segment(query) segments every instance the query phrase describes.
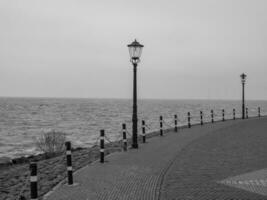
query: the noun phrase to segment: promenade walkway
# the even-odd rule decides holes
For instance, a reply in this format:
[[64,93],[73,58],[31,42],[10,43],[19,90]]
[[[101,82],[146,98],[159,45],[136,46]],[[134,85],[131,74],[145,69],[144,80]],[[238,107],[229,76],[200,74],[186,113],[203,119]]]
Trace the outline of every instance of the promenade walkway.
[[267,199],[267,169],[267,150],[266,146],[267,138],[267,118],[263,117],[243,120],[229,121],[194,126],[190,129],[185,128],[177,132],[171,132],[167,133],[162,137],[159,136],[150,138],[146,144],[140,144],[139,150],[132,149],[126,152],[118,152],[106,157],[106,162],[103,164],[96,162],[83,168],[74,174],[74,182],[78,184],[74,186],[67,186],[65,183],[60,185],[45,198],[48,200],[153,200],[194,199],[198,200],[221,199],[254,199],[256,200]]

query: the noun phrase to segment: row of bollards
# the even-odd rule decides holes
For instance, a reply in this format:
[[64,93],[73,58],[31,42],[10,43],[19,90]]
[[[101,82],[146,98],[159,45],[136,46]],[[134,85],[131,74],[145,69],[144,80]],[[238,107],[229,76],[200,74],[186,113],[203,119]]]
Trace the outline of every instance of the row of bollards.
[[[33,162],[31,163],[30,164],[30,192],[31,200],[36,200],[38,199],[37,172],[37,163]],[[72,164],[71,145],[71,141],[70,143],[69,141],[65,143],[66,149],[66,157],[67,173],[68,185],[73,185],[73,171]],[[100,163],[104,163],[105,151],[105,132],[104,130],[100,130]],[[127,145],[127,135],[126,124],[122,124],[122,135],[123,151],[127,151],[128,146]],[[144,120],[142,120],[142,135],[141,133],[143,143],[146,143],[146,125]],[[174,131],[178,133],[178,119],[177,115],[174,115]],[[160,116],[160,136],[163,136],[163,118],[164,117]],[[188,124],[188,128],[191,128],[191,115],[189,111],[187,114]],[[204,124],[203,119],[203,113],[204,112],[200,111],[200,124],[202,125]],[[214,123],[214,112],[215,111],[211,110],[211,123]],[[225,112],[223,108],[222,111],[222,121],[225,121]],[[237,110],[233,109],[233,120],[237,119],[236,118],[236,111]],[[258,107],[258,117],[261,117],[261,109],[262,108]],[[246,108],[246,118],[248,118],[248,108]]]
[[[178,130],[178,119],[177,115],[174,115],[174,131],[177,132]],[[164,117],[160,116],[160,132],[160,136],[163,136],[164,131],[163,128],[163,118]],[[189,111],[187,114],[188,124],[188,128],[191,128],[191,114]],[[200,111],[200,124],[202,125],[204,124],[203,119],[203,111]],[[214,112],[215,111],[211,110],[211,123],[214,123]],[[225,111],[226,110],[222,109],[222,121],[225,121]],[[236,111],[237,110],[233,109],[233,120],[237,119],[236,118]],[[261,116],[260,111],[260,107],[258,107],[258,117],[260,117]],[[246,118],[248,118],[248,108],[246,108]],[[144,123],[144,120],[141,122]],[[144,127],[143,130],[145,130]]]
[[[100,133],[100,162],[103,163],[104,163],[104,141],[105,135],[104,130],[101,130]],[[126,151],[127,151],[127,147],[126,124],[122,124],[123,142],[123,150]],[[145,122],[146,121],[142,120],[142,139],[143,143],[146,143],[146,127]],[[160,136],[163,136],[164,131],[163,126],[163,116],[161,116],[159,117],[160,127]],[[174,131],[177,132],[178,132],[178,119],[177,115],[174,115]],[[188,117],[188,128],[191,128],[191,113],[189,112],[187,113]],[[200,111],[200,124],[202,125],[204,124],[203,119],[203,113],[204,112]],[[211,122],[214,123],[214,112],[215,111],[211,110]],[[222,109],[222,121],[225,121],[225,111],[226,110]],[[236,118],[236,111],[237,110],[233,109],[233,120],[237,119]],[[261,116],[260,111],[260,107],[258,107],[258,117],[260,117]],[[246,118],[248,118],[248,108],[246,108]]]
[[[37,164],[36,162],[32,162],[31,164],[30,162],[30,194],[31,200],[37,200],[38,198],[38,193],[37,176]],[[73,171],[72,164],[71,147],[71,141],[70,143],[69,141],[65,143],[66,149],[66,157],[67,173],[68,185],[73,185]]]

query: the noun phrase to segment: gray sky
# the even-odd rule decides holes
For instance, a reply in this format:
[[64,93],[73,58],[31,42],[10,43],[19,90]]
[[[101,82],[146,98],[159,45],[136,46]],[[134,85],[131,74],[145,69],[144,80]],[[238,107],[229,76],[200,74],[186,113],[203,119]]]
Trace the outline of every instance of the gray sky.
[[138,92],[140,98],[176,98],[239,99],[241,95],[241,84],[239,75],[244,71],[248,76],[246,91],[247,99],[267,99],[267,11],[267,1],[263,0],[140,0],[133,1],[123,0],[48,0],[44,1],[36,0],[0,0],[0,96],[34,96],[49,97],[132,98],[132,66],[129,60],[128,50],[126,45],[136,38],[145,46],[138,69]]

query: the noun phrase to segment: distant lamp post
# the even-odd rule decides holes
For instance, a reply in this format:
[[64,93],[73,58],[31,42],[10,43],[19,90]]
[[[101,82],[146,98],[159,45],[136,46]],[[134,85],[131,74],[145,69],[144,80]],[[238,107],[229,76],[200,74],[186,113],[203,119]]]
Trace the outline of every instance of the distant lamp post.
[[143,45],[134,40],[131,44],[127,45],[129,50],[130,57],[130,61],[133,65],[133,105],[132,124],[132,148],[138,148],[138,126],[137,107],[137,65],[140,61],[140,57],[142,52]]
[[245,84],[247,75],[243,73],[243,74],[240,75],[241,79],[242,87],[242,119],[245,119]]

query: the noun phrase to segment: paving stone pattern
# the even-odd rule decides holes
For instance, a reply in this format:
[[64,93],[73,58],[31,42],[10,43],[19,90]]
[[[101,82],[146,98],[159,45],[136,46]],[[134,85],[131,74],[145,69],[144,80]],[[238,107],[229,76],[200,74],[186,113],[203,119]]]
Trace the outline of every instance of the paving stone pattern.
[[[232,125],[221,130],[214,131],[194,141],[184,149],[178,153],[174,162],[167,172],[164,178],[160,195],[162,200],[192,200],[190,199],[205,200],[213,199],[220,200],[229,200],[233,199],[244,200],[266,200],[266,196],[254,193],[260,188],[251,187],[249,192],[233,185],[220,183],[224,179],[257,170],[263,169],[267,167],[267,150],[266,146],[267,138],[267,118],[258,120],[254,119],[249,120],[245,120],[240,123]],[[264,189],[266,195],[266,187],[261,188],[261,194],[265,194],[262,191]],[[262,174],[262,179],[266,178],[266,174]],[[250,179],[261,178],[259,177],[250,177]]]
[[[236,190],[211,181],[224,179],[226,174],[231,175],[241,171],[245,171],[254,168],[254,166],[243,168],[246,158],[240,151],[246,154],[243,149],[243,143],[239,142],[231,146],[235,142],[230,139],[240,139],[235,137],[230,137],[227,141],[224,137],[241,130],[240,124],[250,123],[254,124],[257,119],[250,119],[245,123],[240,120],[215,123],[216,124],[207,124],[203,127],[199,126],[194,126],[190,129],[185,129],[181,130],[177,133],[171,132],[162,137],[158,136],[149,139],[147,144],[141,144],[139,150],[132,149],[127,152],[114,153],[106,158],[107,161],[103,164],[96,162],[81,169],[74,176],[74,182],[78,184],[75,186],[69,186],[62,184],[46,197],[47,200],[85,200],[89,199],[100,200],[147,200],[168,199],[205,199],[206,192],[211,193],[226,191]],[[233,154],[234,160],[227,160],[230,152],[230,150],[224,154],[224,146],[217,145],[230,140],[231,144],[225,146],[225,148],[230,147],[238,151]],[[222,166],[226,166],[226,170],[217,173],[217,164]],[[209,154],[215,155],[219,153],[216,159],[209,160]],[[212,187],[217,187],[218,189],[213,191]],[[259,152],[259,146],[255,145],[255,146]],[[235,170],[240,167],[244,170]],[[239,163],[235,159],[242,161]]]
[[267,170],[265,167],[265,169],[254,171],[236,176],[232,177],[230,177],[219,182],[220,183],[228,185],[234,187],[257,193],[262,195],[267,196]]

